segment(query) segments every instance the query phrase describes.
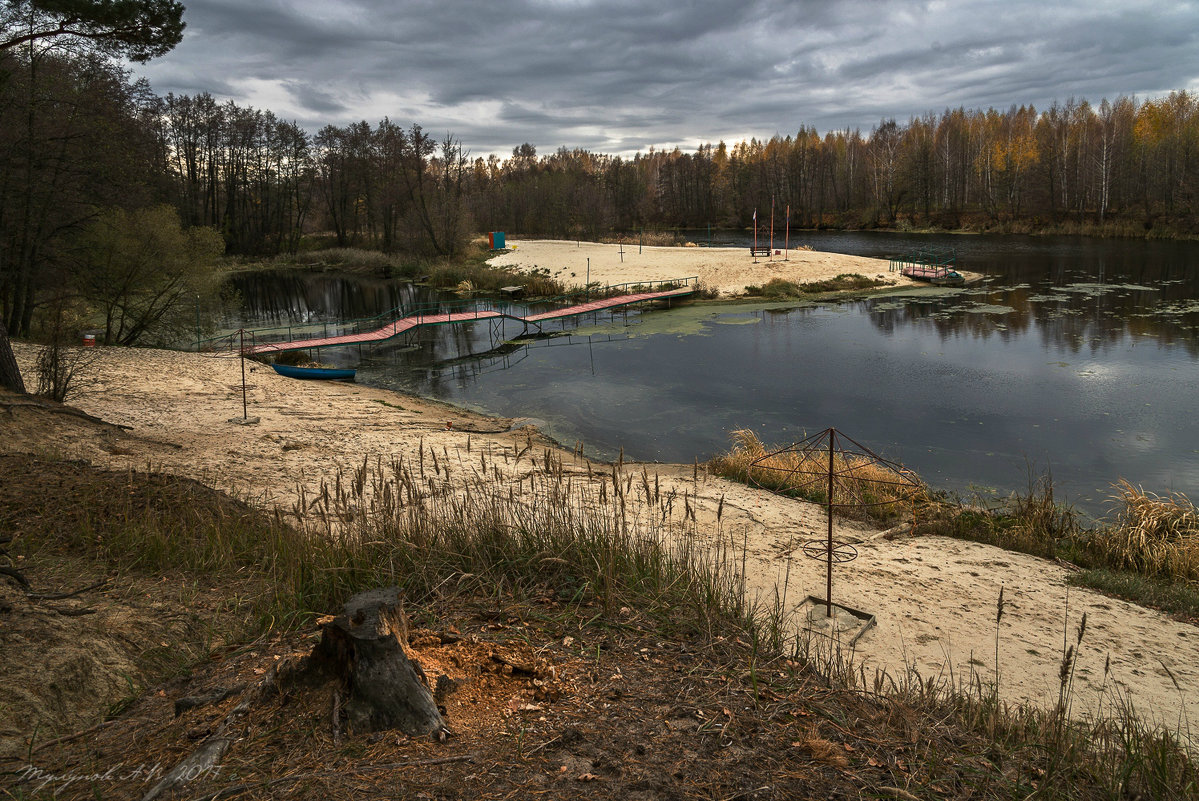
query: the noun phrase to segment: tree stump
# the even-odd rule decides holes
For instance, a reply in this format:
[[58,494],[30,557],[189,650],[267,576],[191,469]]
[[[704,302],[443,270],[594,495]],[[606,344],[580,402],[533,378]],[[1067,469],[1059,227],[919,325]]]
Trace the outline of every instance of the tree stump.
[[345,681],[348,697],[343,708],[351,728],[357,732],[371,732],[398,728],[412,737],[448,731],[419,664],[409,660],[404,648],[407,626],[397,587],[367,591],[354,596],[344,605],[342,614],[322,626],[322,638],[313,651],[313,661]]

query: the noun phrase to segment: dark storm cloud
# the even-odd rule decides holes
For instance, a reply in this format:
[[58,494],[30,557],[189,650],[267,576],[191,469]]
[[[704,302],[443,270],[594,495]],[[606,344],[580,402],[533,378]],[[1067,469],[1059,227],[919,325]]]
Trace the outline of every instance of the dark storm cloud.
[[420,122],[430,132],[454,131],[475,155],[506,154],[526,140],[545,153],[563,145],[619,153],[655,146],[692,148],[704,141],[793,133],[803,124],[823,131],[848,127],[868,130],[882,118],[906,118],[948,108],[1001,108],[1085,97],[1094,103],[1123,94],[1147,97],[1177,89],[1199,89],[1199,10],[1193,2],[1066,2],[967,0],[959,2],[780,0],[687,0],[654,4],[638,0],[516,0],[487,2],[363,0],[189,0],[185,41],[169,56],[140,68],[160,93],[209,93],[265,109],[312,129],[364,119]]

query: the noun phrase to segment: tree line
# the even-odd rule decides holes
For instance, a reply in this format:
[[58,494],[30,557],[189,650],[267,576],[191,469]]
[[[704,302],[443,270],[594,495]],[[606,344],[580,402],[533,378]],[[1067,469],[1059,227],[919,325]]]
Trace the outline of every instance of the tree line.
[[551,235],[581,235],[639,227],[744,227],[773,204],[780,219],[789,206],[792,224],[808,228],[914,227],[1031,230],[1059,227],[1123,234],[1188,235],[1199,233],[1199,98],[1180,90],[1164,98],[1140,101],[1125,96],[1093,106],[1085,100],[1056,103],[1039,113],[1033,106],[1013,106],[1005,111],[953,109],[909,119],[905,124],[885,119],[869,131],[841,130],[820,135],[814,127],[802,127],[794,136],[700,145],[694,152],[651,150],[628,159],[563,148],[539,159],[530,145],[518,147],[509,159],[476,159],[472,166],[471,212],[481,227]]
[[[171,316],[161,309],[196,291],[195,275],[213,251],[264,256],[296,251],[303,238],[321,233],[329,244],[435,256],[457,255],[472,230],[503,230],[518,234],[587,237],[646,228],[747,227],[774,205],[777,220],[789,209],[791,226],[1090,230],[1127,235],[1191,235],[1199,233],[1195,204],[1199,188],[1199,99],[1183,90],[1158,99],[1055,103],[1041,112],[1029,106],[982,110],[949,109],[900,122],[885,119],[869,131],[802,128],[794,135],[619,156],[565,148],[542,155],[530,143],[516,146],[509,157],[472,157],[459,139],[390,120],[326,126],[313,134],[273,113],[202,95],[158,97],[120,65],[118,58],[143,60],[167,53],[182,37],[182,6],[172,0],[6,0],[0,8],[0,322],[17,335],[30,335],[38,312],[71,297],[106,314],[105,341],[134,341]],[[151,257],[189,269],[146,269]],[[197,227],[215,231],[220,239],[184,234]],[[138,226],[157,229],[138,237]]]

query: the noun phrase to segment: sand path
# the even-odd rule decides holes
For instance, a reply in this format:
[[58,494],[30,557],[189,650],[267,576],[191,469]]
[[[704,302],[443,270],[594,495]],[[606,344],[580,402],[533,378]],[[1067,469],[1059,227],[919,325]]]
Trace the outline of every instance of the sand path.
[[[968,678],[976,672],[985,685],[995,677],[995,604],[1002,585],[1009,605],[998,634],[1002,696],[1011,701],[1056,702],[1064,635],[1073,644],[1077,622],[1084,610],[1089,617],[1075,673],[1075,714],[1113,703],[1113,690],[1147,716],[1173,729],[1199,715],[1199,629],[1161,614],[1066,585],[1067,570],[1057,564],[979,544],[939,538],[880,538],[874,530],[838,523],[837,537],[858,542],[859,558],[835,572],[834,599],[876,616],[878,624],[859,640],[855,654],[868,665],[896,672],[913,663],[922,674]],[[477,448],[515,449],[526,444],[528,429],[510,430],[513,421],[488,418],[435,402],[355,384],[292,381],[258,365],[249,375],[249,414],[260,419],[252,426],[229,421],[241,415],[240,371],[237,359],[179,352],[100,348],[99,359],[70,402],[93,415],[132,427],[127,437],[101,437],[66,424],[56,432],[23,430],[11,411],[0,410],[0,450],[51,453],[113,467],[155,468],[196,478],[264,504],[292,505],[299,483],[311,488],[368,458],[413,457],[422,443],[464,460],[468,436]],[[801,556],[801,542],[824,535],[823,510],[694,471],[691,465],[649,465],[664,487],[691,494],[703,536],[748,543],[747,571],[751,594],[768,603],[786,586],[785,606],[792,608],[808,594],[824,596],[823,566]],[[16,344],[17,359],[29,376],[35,348]],[[585,461],[567,451],[561,457],[585,471]],[[725,506],[719,524],[715,510],[723,497]],[[1104,663],[1111,656],[1111,672],[1105,677]]]

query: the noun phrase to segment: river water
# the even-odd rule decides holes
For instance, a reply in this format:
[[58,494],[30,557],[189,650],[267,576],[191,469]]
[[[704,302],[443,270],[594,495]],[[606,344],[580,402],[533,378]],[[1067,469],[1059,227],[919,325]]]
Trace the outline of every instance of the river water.
[[[1112,484],[1121,477],[1152,491],[1192,491],[1199,482],[1199,418],[1194,409],[1199,381],[1199,244],[1051,237],[803,232],[790,240],[820,250],[883,257],[923,247],[954,248],[960,267],[989,276],[983,285],[958,289],[939,288],[829,304],[689,305],[666,311],[633,310],[569,323],[560,337],[502,344],[521,332],[511,324],[498,332],[486,323],[421,330],[414,339],[366,352],[349,349],[323,355],[322,360],[359,365],[359,381],[422,394],[497,415],[534,418],[564,445],[582,442],[588,454],[687,463],[727,449],[730,431],[750,427],[765,442],[787,444],[831,425],[887,457],[903,462],[935,487],[990,497],[1025,488],[1030,472],[1051,471],[1060,496],[1095,516],[1105,512]],[[428,291],[391,282],[292,273],[239,275],[235,285],[246,301],[244,323],[318,326],[430,300]]]

